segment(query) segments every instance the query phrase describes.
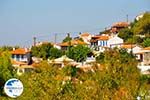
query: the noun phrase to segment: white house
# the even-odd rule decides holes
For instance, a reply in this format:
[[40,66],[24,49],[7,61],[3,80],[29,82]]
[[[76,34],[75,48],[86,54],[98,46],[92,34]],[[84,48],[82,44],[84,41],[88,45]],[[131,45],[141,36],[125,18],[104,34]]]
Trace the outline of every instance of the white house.
[[26,48],[22,48],[16,49],[14,48],[12,52],[11,50],[11,56],[12,54],[11,58],[11,62],[13,66],[17,71],[17,75],[22,75],[22,73],[30,71],[34,69],[33,67],[29,65],[31,62],[31,54],[30,50],[29,50]]
[[100,47],[105,47],[109,48],[120,47],[123,43],[123,39],[119,38],[117,35],[113,36],[103,35],[98,35],[100,36],[96,36],[92,37],[91,42],[91,47],[95,47],[93,46]]
[[92,35],[88,33],[83,33],[79,35],[80,39],[81,37],[85,43],[90,44],[90,41],[92,37]]
[[26,65],[24,64],[28,65],[31,61],[31,54],[30,50],[29,50],[26,48],[21,48],[17,49],[13,49],[13,51],[11,51],[12,57],[11,56],[13,64],[17,65],[18,62],[18,65],[23,65],[21,64]]
[[109,36],[100,36],[97,40],[98,42],[98,46],[107,47],[108,45]]
[[135,54],[138,55],[140,56],[139,60],[141,63],[141,65],[150,65],[150,47],[146,47],[148,48],[144,48],[140,50],[140,51]]
[[136,55],[139,55],[139,60],[138,58],[139,62],[139,63],[137,67],[141,70],[142,74],[150,74],[150,47],[146,47],[148,48],[141,49],[138,53],[137,51]]
[[143,17],[145,13],[140,13],[142,14],[137,15],[135,19],[138,21],[139,21],[139,19],[143,18]]
[[122,39],[116,35],[112,37],[108,40],[108,45],[106,46],[112,48],[116,47],[120,47],[123,43],[123,39]]
[[139,46],[135,44],[123,44],[123,46],[122,44],[120,48],[126,49],[129,54],[132,50],[133,55],[134,54],[135,54],[139,52],[140,50],[141,52],[142,47]]

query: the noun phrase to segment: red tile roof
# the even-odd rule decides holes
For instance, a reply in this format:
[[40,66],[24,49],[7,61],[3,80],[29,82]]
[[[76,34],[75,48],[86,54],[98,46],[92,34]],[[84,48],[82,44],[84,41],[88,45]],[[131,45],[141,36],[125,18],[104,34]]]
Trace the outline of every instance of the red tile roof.
[[130,49],[136,47],[136,45],[134,44],[125,44],[121,46],[121,48],[128,49]]
[[90,35],[89,33],[82,33],[81,35],[82,37],[86,37]]
[[94,39],[91,39],[90,41],[91,43],[96,42],[98,41]]
[[117,28],[112,28],[111,31],[113,33],[118,31]]
[[47,41],[42,41],[44,42],[40,42],[36,43],[36,46],[40,46],[46,44],[54,45],[55,44]]
[[11,54],[26,54],[30,52],[30,50],[24,48],[21,48],[11,51]]
[[150,47],[146,47],[144,48],[142,49],[144,50],[150,50]]
[[88,44],[80,40],[71,40],[70,43],[68,42],[61,43],[58,45],[63,46],[76,45],[86,45]]
[[116,22],[118,23],[114,23],[112,27],[128,27],[130,25],[126,22]]
[[107,36],[96,35],[95,37],[94,35],[90,41],[91,42],[95,42],[99,40],[107,40],[111,37]]
[[109,38],[109,36],[101,36],[96,40],[108,40]]

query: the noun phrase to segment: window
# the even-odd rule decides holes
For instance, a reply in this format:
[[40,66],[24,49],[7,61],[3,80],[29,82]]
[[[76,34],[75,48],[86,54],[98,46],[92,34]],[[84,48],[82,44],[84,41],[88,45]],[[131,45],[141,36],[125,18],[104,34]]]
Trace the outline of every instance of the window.
[[16,55],[16,58],[19,58],[19,55]]
[[21,55],[21,59],[25,58],[24,57],[24,55]]
[[16,60],[19,61],[20,60],[20,56],[18,55],[16,55]]
[[12,58],[14,58],[15,57],[13,53]]
[[25,58],[28,56],[24,55],[22,56]]

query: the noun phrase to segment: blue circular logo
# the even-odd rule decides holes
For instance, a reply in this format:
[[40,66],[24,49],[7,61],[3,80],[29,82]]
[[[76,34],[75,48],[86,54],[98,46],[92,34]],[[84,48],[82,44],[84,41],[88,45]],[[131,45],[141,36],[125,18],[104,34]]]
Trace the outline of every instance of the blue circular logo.
[[23,85],[21,81],[17,79],[13,78],[14,79],[10,79],[5,83],[4,88],[5,93],[10,97],[15,98],[21,95],[23,91]]

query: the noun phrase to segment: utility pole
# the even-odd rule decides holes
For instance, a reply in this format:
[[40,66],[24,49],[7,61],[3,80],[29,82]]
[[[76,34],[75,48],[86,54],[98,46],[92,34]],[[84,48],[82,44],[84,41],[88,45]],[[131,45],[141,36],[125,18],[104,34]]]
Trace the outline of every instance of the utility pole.
[[36,46],[36,37],[33,37],[33,46]]
[[70,37],[70,33],[67,33],[67,37],[71,38]]
[[55,33],[55,44],[57,41],[57,33]]
[[105,32],[107,29],[107,27],[105,27]]
[[126,18],[127,24],[128,22],[128,15],[127,13]]

